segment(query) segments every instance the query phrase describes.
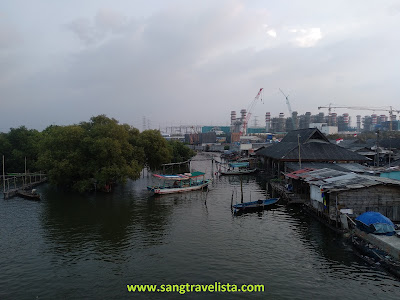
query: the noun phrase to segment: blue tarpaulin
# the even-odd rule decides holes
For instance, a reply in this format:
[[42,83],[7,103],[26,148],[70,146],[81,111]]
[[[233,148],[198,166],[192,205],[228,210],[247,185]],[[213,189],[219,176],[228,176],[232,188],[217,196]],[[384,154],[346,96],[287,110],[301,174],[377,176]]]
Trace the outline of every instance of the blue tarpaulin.
[[379,234],[393,235],[395,232],[395,227],[393,223],[390,219],[378,212],[365,212],[359,216],[355,219],[357,224],[360,229],[366,231],[370,233]]

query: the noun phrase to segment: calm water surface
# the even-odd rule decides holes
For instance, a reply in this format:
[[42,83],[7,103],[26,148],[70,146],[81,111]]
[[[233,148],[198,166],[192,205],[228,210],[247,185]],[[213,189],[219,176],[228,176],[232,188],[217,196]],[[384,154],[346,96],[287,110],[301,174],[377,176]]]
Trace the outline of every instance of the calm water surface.
[[[37,188],[42,195],[42,201],[38,203],[18,198],[0,201],[0,299],[129,299],[133,298],[152,299],[200,298],[251,299],[400,299],[400,282],[389,275],[365,264],[355,256],[346,241],[303,213],[299,208],[280,205],[262,212],[233,216],[230,209],[232,193],[235,201],[240,202],[240,177],[221,177],[215,180],[208,193],[202,192],[156,197],[150,197],[145,189],[151,178],[144,178],[116,188],[113,193],[88,195],[64,194],[46,185]],[[188,293],[182,295],[175,293],[152,294],[127,293],[126,284],[214,284],[214,282],[237,284],[265,284],[265,291],[260,293]],[[254,176],[243,177],[244,201],[265,198],[265,181]],[[212,167],[210,159],[192,162],[192,168],[211,174]],[[197,155],[197,159],[204,159],[205,155]]]

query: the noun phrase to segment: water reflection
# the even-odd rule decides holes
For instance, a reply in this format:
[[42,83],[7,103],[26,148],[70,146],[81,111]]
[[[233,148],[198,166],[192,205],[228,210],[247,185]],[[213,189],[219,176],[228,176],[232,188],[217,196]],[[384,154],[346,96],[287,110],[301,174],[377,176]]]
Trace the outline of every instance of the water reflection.
[[372,272],[376,281],[388,281],[392,283],[384,286],[386,289],[390,289],[392,284],[399,287],[398,281],[388,273],[374,268],[355,255],[349,239],[333,231],[327,227],[322,225],[319,221],[309,215],[298,206],[284,207],[288,214],[293,220],[297,220],[299,239],[309,251],[315,253],[313,265],[320,270],[330,270],[327,275],[334,278],[340,278],[347,277],[350,279],[362,282],[371,276]]
[[121,186],[109,194],[96,193],[91,195],[69,194],[64,194],[49,186],[43,191],[44,197],[44,207],[41,218],[45,236],[54,245],[53,250],[59,253],[72,252],[78,252],[89,248],[99,253],[111,254],[118,259],[118,254],[123,253],[132,243],[144,247],[162,243],[165,236],[164,232],[173,207],[148,196],[144,191],[138,192],[129,190],[129,185]]
[[[116,188],[111,194],[67,195],[48,187],[40,187],[44,199],[39,203],[8,201],[0,202],[0,225],[3,243],[0,247],[0,257],[5,266],[0,273],[0,285],[4,287],[0,295],[15,299],[31,299],[38,295],[44,299],[84,299],[167,298],[176,298],[177,294],[130,294],[126,292],[126,283],[159,284],[211,284],[216,281],[227,283],[248,284],[260,283],[265,285],[266,292],[258,294],[191,294],[186,297],[193,298],[284,299],[364,299],[372,294],[375,299],[398,299],[400,292],[399,283],[389,276],[366,265],[357,258],[343,240],[296,207],[279,204],[275,207],[258,212],[234,216],[231,210],[232,192],[234,196],[233,202],[240,202],[240,178],[236,176],[216,177],[208,191],[157,197],[151,197],[145,190],[150,178],[146,177]],[[244,201],[266,198],[266,179],[250,175],[242,177]],[[193,162],[197,170],[211,170],[209,161]],[[24,278],[25,289],[21,289],[20,278]]]

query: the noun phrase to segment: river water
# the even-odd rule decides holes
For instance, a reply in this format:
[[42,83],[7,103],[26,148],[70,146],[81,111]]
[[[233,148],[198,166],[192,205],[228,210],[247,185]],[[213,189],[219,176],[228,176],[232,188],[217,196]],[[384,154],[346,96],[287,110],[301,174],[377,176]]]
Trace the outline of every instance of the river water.
[[[152,178],[146,176],[136,181],[129,181],[126,185],[116,187],[112,193],[84,195],[62,193],[47,185],[40,186],[38,190],[42,196],[41,203],[17,198],[0,201],[0,299],[174,299],[178,298],[197,299],[205,298],[234,299],[400,299],[400,282],[384,272],[367,265],[354,254],[351,248],[342,237],[338,236],[298,208],[281,205],[263,211],[236,216],[232,214],[230,207],[232,196],[235,202],[240,202],[240,179],[236,176],[216,178],[208,191],[158,197],[150,196],[145,188]],[[265,292],[243,293],[212,292],[168,293],[128,293],[127,284],[215,284],[264,284]],[[265,180],[255,176],[245,176],[242,181],[245,201],[265,198]],[[200,154],[192,164],[192,168],[212,174],[212,164],[205,154]]]

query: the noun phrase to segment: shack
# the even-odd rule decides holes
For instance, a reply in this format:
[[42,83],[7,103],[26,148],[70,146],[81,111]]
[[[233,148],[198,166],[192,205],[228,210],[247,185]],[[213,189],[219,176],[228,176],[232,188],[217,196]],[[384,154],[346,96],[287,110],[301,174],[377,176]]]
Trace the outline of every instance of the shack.
[[346,213],[352,217],[356,217],[361,214],[367,211],[375,211],[379,212],[395,222],[400,222],[400,181],[387,178],[345,172],[329,169],[321,169],[302,172],[290,173],[284,175],[293,183],[293,192],[308,193],[309,200],[306,204],[320,216],[324,217],[329,223],[333,223],[339,226],[341,222],[341,214]]

